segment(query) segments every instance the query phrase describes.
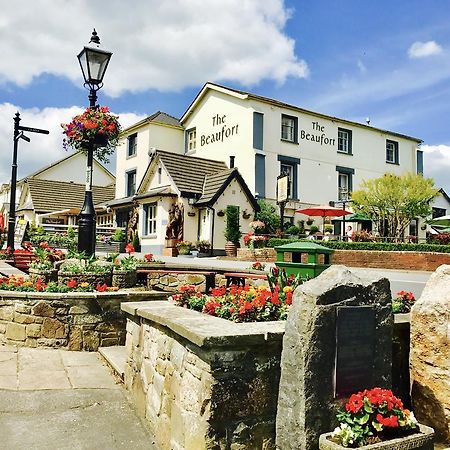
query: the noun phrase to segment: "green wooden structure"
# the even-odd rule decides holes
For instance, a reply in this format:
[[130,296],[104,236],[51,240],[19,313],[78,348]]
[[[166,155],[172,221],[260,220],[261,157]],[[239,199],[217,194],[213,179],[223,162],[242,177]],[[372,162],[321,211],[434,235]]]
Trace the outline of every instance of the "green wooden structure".
[[313,242],[308,242],[300,241],[275,247],[277,255],[275,265],[281,269],[284,268],[288,275],[301,273],[302,278],[313,278],[317,276],[331,265],[331,256],[334,250],[322,246]]

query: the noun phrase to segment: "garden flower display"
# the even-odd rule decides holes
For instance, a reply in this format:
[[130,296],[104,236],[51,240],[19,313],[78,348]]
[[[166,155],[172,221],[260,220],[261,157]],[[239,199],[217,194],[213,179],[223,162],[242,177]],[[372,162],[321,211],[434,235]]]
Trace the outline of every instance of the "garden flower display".
[[392,310],[394,314],[399,313],[409,313],[415,301],[414,293],[401,290],[403,291],[398,292],[396,298],[392,299]]
[[99,292],[112,291],[116,291],[117,287],[110,287],[105,284],[97,284],[95,287],[86,282],[79,283],[74,279],[69,280],[66,284],[59,285],[55,282],[44,283],[41,278],[37,278],[37,280],[33,281],[22,276],[12,275],[8,277],[0,277],[0,290],[27,292],[57,292],[61,293],[72,292],[91,292],[95,291]]
[[68,146],[74,149],[86,152],[87,148],[89,142],[95,143],[100,138],[104,138],[105,142],[100,145],[94,145],[94,155],[102,162],[108,162],[108,156],[112,154],[118,142],[121,127],[118,121],[118,117],[110,113],[108,107],[88,107],[82,114],[75,116],[69,124],[61,124],[65,137],[62,144],[67,151]]
[[256,235],[252,232],[246,233],[243,237],[244,244],[248,247],[252,249],[256,248],[260,248],[264,247],[268,239],[268,236],[260,235]]
[[211,315],[238,322],[273,321],[286,319],[293,297],[293,292],[298,285],[302,283],[302,278],[291,276],[287,277],[285,272],[274,268],[268,278],[269,287],[262,285],[258,287],[250,286],[241,287],[233,286],[229,288],[221,287],[212,289],[210,295],[197,292],[195,286],[191,285],[182,286],[179,294],[172,295],[169,300],[180,306],[192,309]]
[[374,443],[401,436],[409,432],[417,430],[418,423],[412,412],[404,408],[401,400],[393,395],[392,391],[376,387],[369,390],[365,390],[352,395],[349,399],[345,406],[345,410],[340,412],[336,416],[340,424],[333,432],[333,437],[341,446],[354,448]]

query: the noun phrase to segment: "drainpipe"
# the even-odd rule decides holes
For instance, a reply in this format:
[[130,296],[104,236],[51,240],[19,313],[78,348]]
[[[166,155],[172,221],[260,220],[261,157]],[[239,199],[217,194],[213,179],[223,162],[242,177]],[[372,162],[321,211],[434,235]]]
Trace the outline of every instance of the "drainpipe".
[[213,207],[209,206],[207,208],[212,211],[212,215],[211,232],[211,243],[210,252],[210,256],[213,256],[214,244],[214,234],[215,216],[215,210]]

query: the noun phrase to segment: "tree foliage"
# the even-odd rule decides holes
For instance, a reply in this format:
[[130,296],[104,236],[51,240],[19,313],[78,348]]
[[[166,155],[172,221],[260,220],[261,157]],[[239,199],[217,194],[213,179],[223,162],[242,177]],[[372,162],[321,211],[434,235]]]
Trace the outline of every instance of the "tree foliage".
[[364,181],[361,185],[361,189],[352,193],[352,200],[355,211],[365,215],[375,222],[378,231],[381,235],[393,237],[397,240],[402,240],[405,230],[413,219],[430,215],[431,211],[430,201],[439,195],[439,190],[435,187],[433,179],[424,177],[420,174],[406,173],[402,175],[387,173],[381,177]]
[[258,204],[260,209],[257,211],[255,216],[257,220],[264,222],[265,226],[264,230],[261,232],[264,234],[275,234],[280,227],[281,222],[280,220],[280,216],[275,207],[271,204],[262,199],[258,199]]
[[240,238],[242,234],[240,230],[239,210],[239,206],[228,205],[226,208],[226,227],[224,233],[225,239],[236,244],[239,243]]

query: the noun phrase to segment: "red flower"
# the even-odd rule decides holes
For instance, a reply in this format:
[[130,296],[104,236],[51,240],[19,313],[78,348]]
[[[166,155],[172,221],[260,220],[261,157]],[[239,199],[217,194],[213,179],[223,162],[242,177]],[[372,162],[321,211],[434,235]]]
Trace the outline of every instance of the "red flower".
[[286,305],[290,305],[292,304],[292,300],[293,294],[292,292],[287,292],[286,295],[285,303]]
[[280,305],[279,295],[278,292],[274,292],[271,297],[271,301],[273,305],[277,306]]
[[152,261],[153,259],[153,254],[149,253],[144,255],[144,259],[148,262]]
[[108,286],[105,284],[101,285],[103,284],[97,284],[96,289],[99,292],[105,292],[107,290]]
[[128,243],[125,248],[125,251],[130,254],[135,252],[135,250],[134,246],[130,243]]
[[393,415],[389,416],[390,417],[384,418],[379,412],[376,417],[377,421],[384,426],[389,427],[395,428],[399,427],[398,419],[397,416]]
[[76,288],[78,283],[77,284],[77,280],[73,279],[72,279],[68,281],[67,282],[67,287],[72,288],[70,289],[74,289]]
[[363,404],[363,399],[362,399],[360,394],[353,394],[350,398],[345,407],[348,412],[356,413],[362,408]]

